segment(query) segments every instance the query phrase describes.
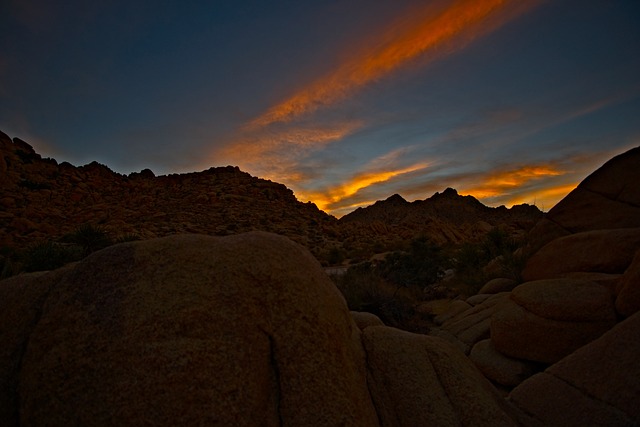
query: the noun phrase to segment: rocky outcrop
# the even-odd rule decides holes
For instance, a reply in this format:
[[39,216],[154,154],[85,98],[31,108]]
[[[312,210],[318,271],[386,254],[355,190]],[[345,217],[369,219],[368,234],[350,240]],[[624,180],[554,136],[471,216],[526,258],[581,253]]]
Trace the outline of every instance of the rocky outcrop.
[[618,289],[616,301],[615,303],[618,313],[625,317],[630,316],[639,311],[640,311],[640,250],[638,250],[635,255],[630,265],[620,279],[618,283]]
[[501,309],[502,304],[508,299],[509,293],[501,293],[493,295],[487,295],[483,302],[473,306],[467,303],[458,303],[453,305],[449,311],[435,318],[436,323],[440,323],[439,328],[433,328],[429,334],[443,338],[451,342],[468,354],[476,343],[484,339],[489,338],[490,333],[491,317],[496,311]]
[[640,365],[637,360],[640,349],[640,312],[625,320],[597,339],[550,367],[543,373],[538,374],[523,382],[510,393],[509,400],[539,422],[530,425],[564,426],[634,426],[640,424],[640,384],[637,380],[640,376]]
[[640,228],[640,192],[637,185],[640,180],[640,147],[636,147],[611,159],[581,182],[578,187],[557,204],[545,215],[545,219],[539,222],[531,232],[532,244],[536,249],[559,237],[571,234],[594,230],[617,228]]
[[616,315],[611,295],[607,289],[593,282],[567,279],[557,279],[525,283],[515,288],[507,302],[491,318],[491,341],[499,352],[510,357],[544,363],[554,363],[598,337],[615,325]]
[[517,280],[506,278],[497,278],[490,280],[486,283],[482,287],[478,292],[478,294],[494,294],[502,292],[508,292],[514,289],[518,284]]
[[524,280],[528,281],[561,277],[588,279],[610,288],[617,298],[616,305],[619,316],[628,317],[640,308],[638,273],[638,259],[633,257],[640,249],[640,191],[637,184],[640,180],[640,147],[636,147],[611,159],[590,175],[573,191],[546,214],[544,218],[531,230],[529,250],[531,254],[522,273]]
[[211,168],[202,172],[157,176],[148,169],[127,175],[119,174],[96,162],[77,167],[65,162],[58,164],[54,159],[43,159],[29,144],[16,138],[12,140],[0,131],[0,169],[3,178],[0,182],[0,246],[20,250],[43,240],[58,240],[85,224],[98,225],[114,238],[133,236],[146,239],[181,233],[196,233],[221,236],[257,230],[285,235],[308,248],[319,259],[331,263],[330,253],[339,253],[350,258],[366,259],[374,254],[397,249],[399,245],[421,234],[440,244],[481,238],[495,226],[504,226],[513,234],[522,235],[534,225],[541,213],[536,207],[488,208],[470,196],[460,196],[453,190],[449,189],[422,202],[409,203],[397,195],[340,221],[318,209],[313,203],[299,203],[291,190],[280,184],[254,177],[231,166]]
[[640,228],[627,228],[625,229],[607,229],[582,232],[558,238],[545,245],[529,259],[522,274],[524,280],[529,281],[560,277],[567,274],[577,272],[589,272],[614,274],[624,272],[631,262],[635,252],[640,246]]
[[[352,322],[342,297],[309,253],[286,238],[260,232],[224,238],[188,235],[117,246],[98,252],[55,280],[30,333],[18,370],[20,406],[13,409],[21,425],[254,425],[259,419],[261,425],[374,425],[378,422],[366,386],[364,359],[358,328]],[[21,283],[20,275],[13,283],[1,283],[4,291],[17,285],[28,288],[33,280]],[[7,425],[19,425],[16,419]]]
[[26,142],[0,134],[0,167],[7,168],[0,181],[0,246],[20,249],[43,240],[60,238],[86,223],[98,225],[115,238],[134,234],[143,239],[159,237],[179,233],[197,233],[213,235],[226,235],[255,230],[274,232],[285,235],[306,246],[317,255],[340,243],[343,238],[338,231],[338,220],[319,210],[312,204],[297,201],[292,191],[283,185],[254,177],[234,167],[215,167],[198,173],[176,174],[156,177],[149,169],[126,176],[112,171],[108,167],[95,162],[79,167],[42,158]]
[[452,345],[438,338],[410,333],[387,327],[373,326],[363,330],[363,342],[366,350],[370,380],[369,388],[383,426],[498,426],[518,425],[508,414],[508,409],[499,395],[468,359]]
[[496,226],[500,226],[514,236],[521,237],[541,218],[542,213],[535,206],[519,205],[508,209],[503,206],[497,208],[487,207],[471,196],[460,196],[455,189],[448,188],[441,193],[436,193],[428,199],[408,202],[397,194],[364,208],[359,208],[340,219],[341,225],[355,235],[367,233],[368,229],[375,230],[378,241],[391,241],[399,236],[407,240],[421,234],[427,236],[434,242],[438,244],[458,243],[480,239]]
[[470,358],[485,376],[493,382],[506,387],[514,387],[541,370],[541,365],[533,362],[508,357],[496,350],[491,340],[488,339],[477,342],[473,347],[469,356]]
[[464,354],[442,340],[381,326],[376,317],[349,312],[344,300],[311,253],[285,237],[259,232],[224,237],[181,235],[117,245],[95,253],[77,264],[49,273],[17,276],[0,283],[0,414],[5,426],[56,425],[130,426],[147,425],[193,425],[416,426],[428,421],[441,425],[514,425],[519,412],[502,399]]

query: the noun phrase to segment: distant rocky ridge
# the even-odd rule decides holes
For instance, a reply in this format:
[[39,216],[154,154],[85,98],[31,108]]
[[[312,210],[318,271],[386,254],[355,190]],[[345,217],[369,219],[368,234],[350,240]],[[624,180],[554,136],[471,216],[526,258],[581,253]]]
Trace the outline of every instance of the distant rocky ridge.
[[489,208],[470,196],[460,197],[455,190],[448,189],[426,200],[409,203],[397,195],[366,208],[361,208],[339,220],[318,209],[314,204],[298,202],[291,190],[281,184],[254,177],[232,166],[211,168],[202,172],[156,176],[149,169],[127,175],[119,174],[96,162],[80,167],[43,158],[26,142],[0,133],[0,247],[22,248],[39,241],[59,238],[85,223],[99,226],[114,236],[133,234],[145,239],[181,233],[199,233],[211,235],[226,235],[257,230],[282,234],[310,249],[322,261],[331,249],[340,249],[348,258],[355,256],[363,259],[377,252],[383,252],[396,248],[398,244],[421,235],[428,237],[437,244],[457,243],[480,238],[495,226],[503,226],[515,235],[522,235],[535,224],[542,214],[535,206],[522,205],[511,208]]
[[471,196],[461,196],[451,187],[441,193],[437,193],[428,199],[409,202],[396,194],[383,201],[379,201],[369,207],[357,209],[353,212],[341,218],[341,223],[352,225],[354,229],[359,231],[374,230],[380,236],[410,238],[418,232],[428,236],[433,241],[438,244],[457,243],[481,238],[494,227],[501,226],[514,237],[523,236],[542,216],[542,212],[535,206],[524,204],[515,206],[509,209],[503,206],[495,208],[486,206]]

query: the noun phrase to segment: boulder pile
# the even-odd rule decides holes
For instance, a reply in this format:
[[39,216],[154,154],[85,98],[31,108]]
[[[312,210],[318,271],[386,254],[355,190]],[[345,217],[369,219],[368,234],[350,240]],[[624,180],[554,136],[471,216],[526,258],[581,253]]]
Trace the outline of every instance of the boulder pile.
[[287,238],[261,231],[226,237],[182,235],[118,245],[99,251],[77,264],[52,272],[17,276],[0,282],[0,414],[4,426],[78,425],[106,426],[177,425],[413,426],[420,425],[516,425],[519,413],[503,399],[465,356],[453,346],[438,338],[404,332],[382,325],[373,315],[351,315],[342,296],[309,252]]
[[614,158],[589,177],[535,227],[523,284],[503,279],[487,283],[480,294],[455,303],[435,320],[440,326],[429,335],[414,334],[388,327],[370,313],[350,313],[342,296],[308,250],[283,236],[257,231],[225,237],[184,234],[116,245],[94,253],[82,261],[54,271],[19,275],[0,282],[0,419],[5,426],[78,425],[107,426],[169,425],[420,426],[494,426],[639,425],[640,421],[640,253],[640,191],[640,147]]
[[640,334],[640,230],[640,146],[615,157],[592,174],[545,216],[531,231],[528,250],[532,253],[523,271],[523,283],[519,284],[501,278],[487,283],[478,295],[451,305],[451,309],[434,319],[439,326],[430,333],[449,339],[465,352],[485,376],[503,391],[511,403],[529,416],[523,423],[530,425],[637,425],[640,421],[640,392],[638,364]]

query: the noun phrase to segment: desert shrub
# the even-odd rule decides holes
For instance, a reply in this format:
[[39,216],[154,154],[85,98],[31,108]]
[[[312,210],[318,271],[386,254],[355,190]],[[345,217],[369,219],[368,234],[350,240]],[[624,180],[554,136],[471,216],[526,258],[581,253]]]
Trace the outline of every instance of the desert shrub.
[[65,242],[76,244],[82,248],[84,256],[88,256],[90,254],[113,244],[111,239],[106,231],[100,227],[87,223],[77,227],[74,232],[64,237]]
[[332,278],[343,295],[350,310],[357,311],[368,311],[369,306],[375,301],[381,298],[380,291],[380,287],[381,279],[375,273],[370,262],[357,264],[348,268],[344,274],[332,276]]
[[500,256],[513,253],[520,246],[520,242],[510,236],[503,228],[496,227],[491,230],[487,234],[481,245],[487,259],[490,260]]
[[409,252],[397,251],[393,252],[386,257],[377,267],[377,271],[381,277],[399,287],[416,287],[423,288],[436,282],[443,277],[447,262],[442,253],[441,248],[434,244],[426,238],[421,237],[411,241]]
[[496,277],[506,277],[521,281],[521,272],[527,260],[520,248],[523,243],[513,238],[503,229],[496,227],[489,232],[482,241],[475,243],[464,243],[455,252],[453,256],[457,279],[467,287],[469,293],[475,293],[489,280]]
[[364,262],[350,267],[344,274],[332,277],[338,288],[342,293],[350,310],[367,312],[375,314],[387,325],[404,329],[408,322],[414,315],[413,301],[404,295],[399,295],[394,287],[385,282],[376,269],[375,265],[369,262]]
[[44,241],[29,246],[22,254],[21,260],[22,270],[29,272],[38,271],[44,271],[56,269],[70,262],[76,261],[82,258],[82,250],[79,246],[61,244],[48,241]]
[[328,265],[340,265],[345,259],[345,255],[346,257],[344,250],[335,246],[328,250],[328,252],[326,258]]

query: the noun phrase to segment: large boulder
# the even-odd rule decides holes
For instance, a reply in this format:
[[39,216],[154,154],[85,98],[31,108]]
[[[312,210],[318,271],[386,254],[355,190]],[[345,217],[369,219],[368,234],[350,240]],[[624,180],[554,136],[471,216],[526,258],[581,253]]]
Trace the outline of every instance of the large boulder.
[[[453,342],[467,354],[476,343],[484,339],[489,338],[490,332],[491,318],[494,313],[501,309],[501,304],[509,299],[509,292],[497,293],[499,294],[490,295],[481,303],[474,306],[467,304],[470,308],[460,312],[442,323],[440,328],[433,328],[430,332],[431,335],[439,336]],[[457,311],[463,305],[452,307],[452,309]]]
[[631,264],[620,279],[618,285],[619,289],[615,304],[618,313],[625,317],[631,316],[632,315],[640,310],[640,250],[638,250]]
[[620,229],[606,229],[582,232],[558,238],[547,244],[530,257],[522,273],[523,279],[529,281],[559,277],[575,272],[590,272],[616,274],[624,272],[631,262],[634,254],[640,247],[640,228],[624,228]]
[[538,223],[530,233],[533,248],[538,248],[555,239],[569,234],[593,230],[619,228],[640,228],[640,190],[637,184],[640,180],[640,147],[636,147],[611,159],[581,182],[573,191],[557,204],[546,214],[546,218]]
[[436,337],[415,334],[383,326],[370,326],[363,331],[363,342],[366,350],[369,370],[369,386],[382,426],[502,426],[517,425],[513,419],[514,415],[503,399],[464,354],[447,342]]
[[53,284],[60,277],[58,272],[46,276],[40,272],[16,276],[0,282],[0,418],[5,426],[19,426],[19,415],[18,406],[19,400],[17,391],[18,387],[20,367],[27,345],[30,334],[37,324],[42,306]]
[[523,381],[541,370],[541,365],[533,362],[508,357],[497,351],[489,338],[479,342],[473,347],[469,356],[470,358],[484,375],[493,382],[506,387],[515,387]]
[[586,425],[603,426],[636,426],[640,424],[640,381],[640,364],[637,359],[640,352],[640,313],[636,313],[597,339],[548,368],[545,372],[535,375],[522,383],[511,392],[509,400],[538,421],[539,425],[558,426],[582,426]]
[[[306,425],[379,425],[367,387],[365,361],[359,330],[352,320],[344,300],[316,260],[306,250],[286,238],[265,233],[256,232],[222,238],[194,235],[183,235],[120,245],[97,252],[59,277],[41,276],[35,287],[32,277],[0,283],[3,293],[25,296],[2,301],[1,314],[11,309],[12,315],[1,317],[0,339],[3,359],[11,361],[9,380],[2,383],[3,426],[65,425],[120,426],[147,425]],[[12,309],[15,300],[27,307]]]
[[593,282],[573,279],[558,279],[529,282],[516,287],[510,297],[491,318],[491,340],[496,349],[501,353],[509,357],[545,363],[554,363],[598,337],[615,325],[617,320],[612,297],[606,288]]

